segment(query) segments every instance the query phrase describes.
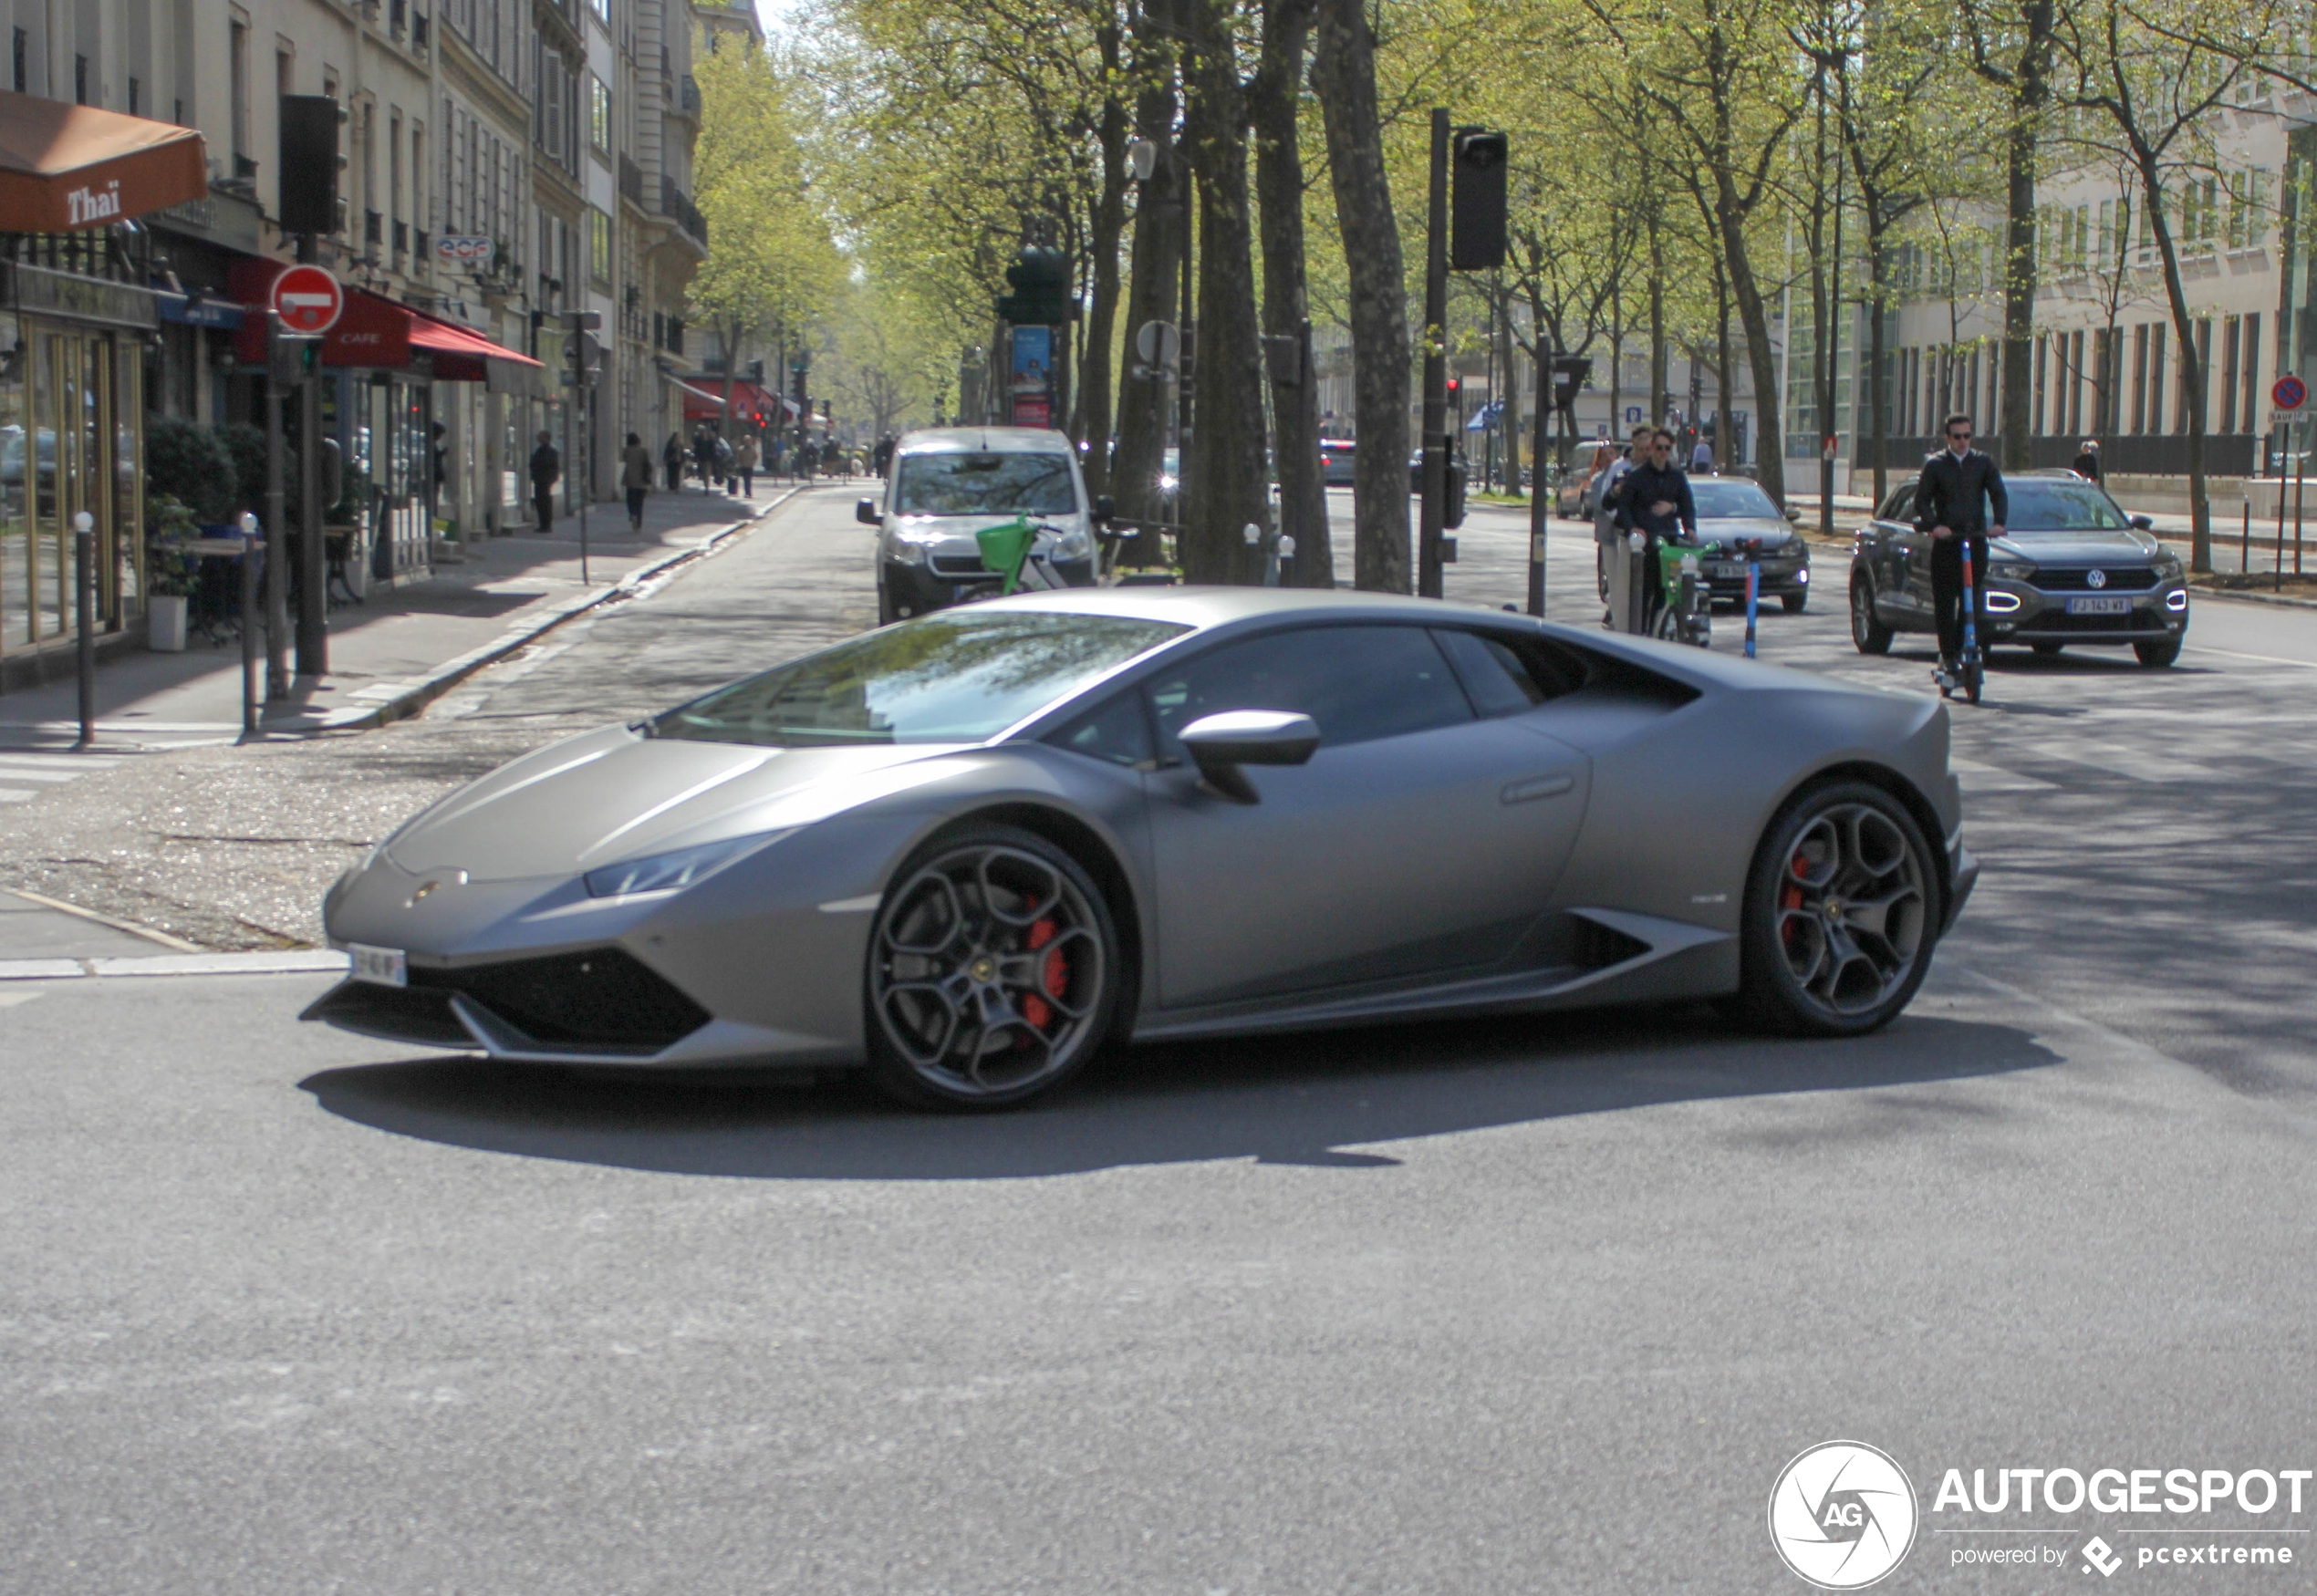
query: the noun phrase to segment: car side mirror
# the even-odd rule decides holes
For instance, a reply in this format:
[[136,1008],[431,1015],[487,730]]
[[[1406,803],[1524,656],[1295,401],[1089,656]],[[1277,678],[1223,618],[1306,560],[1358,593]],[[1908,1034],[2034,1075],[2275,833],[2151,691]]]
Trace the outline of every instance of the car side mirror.
[[1798,523],[1803,519],[1803,511],[1800,505],[1789,504],[1784,507],[1784,517],[1792,523]]
[[1321,733],[1314,719],[1304,713],[1252,710],[1224,712],[1201,718],[1183,729],[1178,738],[1200,771],[1205,785],[1223,795],[1246,804],[1258,802],[1257,793],[1241,767],[1246,765],[1288,766],[1307,763],[1319,745]]
[[2129,524],[2135,529],[2146,532],[2154,531],[2153,518],[2146,514],[2135,514],[2128,517]]
[[874,498],[865,497],[857,501],[856,513],[857,520],[865,524],[875,526],[882,526],[884,517],[877,506],[877,502]]
[[1110,494],[1096,495],[1092,502],[1091,519],[1096,524],[1108,524],[1116,516],[1115,500]]

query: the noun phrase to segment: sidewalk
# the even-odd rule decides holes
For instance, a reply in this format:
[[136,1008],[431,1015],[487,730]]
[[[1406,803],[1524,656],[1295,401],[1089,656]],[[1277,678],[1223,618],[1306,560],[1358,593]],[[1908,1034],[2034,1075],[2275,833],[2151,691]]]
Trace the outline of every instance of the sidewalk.
[[[641,537],[630,535],[623,503],[591,506],[585,584],[577,516],[565,516],[544,536],[527,529],[459,547],[464,562],[437,565],[432,579],[394,589],[373,586],[364,603],[334,606],[329,614],[329,674],[317,683],[300,683],[292,700],[268,706],[261,723],[266,735],[298,736],[376,726],[414,710],[467,673],[665,566],[689,558],[784,499],[793,487],[759,481],[753,500],[696,489],[654,492],[647,502]],[[124,750],[236,741],[241,732],[242,661],[237,640],[219,647],[196,638],[180,655],[139,651],[99,668],[99,747]],[[77,684],[69,679],[0,698],[0,748],[52,749],[70,745],[78,735]]]

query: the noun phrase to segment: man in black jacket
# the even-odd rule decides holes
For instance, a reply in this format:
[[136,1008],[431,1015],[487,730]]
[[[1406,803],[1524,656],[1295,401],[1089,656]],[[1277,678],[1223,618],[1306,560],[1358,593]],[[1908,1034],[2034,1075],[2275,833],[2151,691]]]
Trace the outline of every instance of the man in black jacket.
[[1643,561],[1643,625],[1662,600],[1661,572],[1653,549],[1659,541],[1678,535],[1684,529],[1695,535],[1697,519],[1694,498],[1685,473],[1673,463],[1674,438],[1669,430],[1657,429],[1649,439],[1647,455],[1622,477],[1615,490],[1614,523],[1625,531],[1644,533],[1647,542]]
[[1990,456],[1970,447],[1974,429],[1969,416],[1959,413],[1948,417],[1943,429],[1948,447],[1926,460],[1914,499],[1917,525],[1933,539],[1930,556],[1934,610],[1941,659],[1938,676],[1943,689],[1953,688],[1955,668],[1962,650],[1961,560],[1964,546],[1971,551],[1976,622],[1982,620],[1989,536],[2001,536],[2008,513],[2008,497],[1999,469]]

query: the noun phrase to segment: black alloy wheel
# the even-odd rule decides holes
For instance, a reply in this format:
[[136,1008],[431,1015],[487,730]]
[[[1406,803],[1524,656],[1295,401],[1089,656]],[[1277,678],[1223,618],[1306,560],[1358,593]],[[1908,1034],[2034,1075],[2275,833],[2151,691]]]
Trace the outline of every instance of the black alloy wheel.
[[1862,654],[1887,655],[1895,637],[1894,629],[1884,624],[1875,614],[1871,577],[1854,575],[1850,586],[1851,629],[1855,646]]
[[1942,914],[1937,861],[1912,814],[1886,792],[1867,782],[1837,781],[1805,789],[1770,826],[1751,873],[1743,912],[1740,1010],[1755,1023],[1778,1032],[1826,1036],[1857,1035],[1878,1029],[1906,1008],[1927,972]]
[[2177,662],[2182,648],[2182,640],[2177,637],[2156,641],[2135,642],[2133,646],[2135,656],[2142,666],[2150,668],[2168,668]]
[[1102,893],[1070,855],[1034,834],[1007,826],[979,826],[938,838],[899,870],[877,916],[867,960],[867,1031],[872,1076],[886,1093],[913,1105],[970,1110],[1011,1106],[1050,1090],[1084,1066],[1099,1048],[1111,1024],[1121,981],[1118,939]]
[[1782,603],[1785,613],[1789,615],[1798,615],[1805,613],[1809,596],[1806,590],[1782,595]]

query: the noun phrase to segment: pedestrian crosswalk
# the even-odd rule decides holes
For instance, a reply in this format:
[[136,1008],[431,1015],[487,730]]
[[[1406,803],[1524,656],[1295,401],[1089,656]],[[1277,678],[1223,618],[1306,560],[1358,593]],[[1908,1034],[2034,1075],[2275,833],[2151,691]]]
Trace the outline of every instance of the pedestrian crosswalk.
[[90,755],[66,751],[0,751],[0,805],[29,803],[43,794],[82,775],[118,765],[123,756],[116,754]]

